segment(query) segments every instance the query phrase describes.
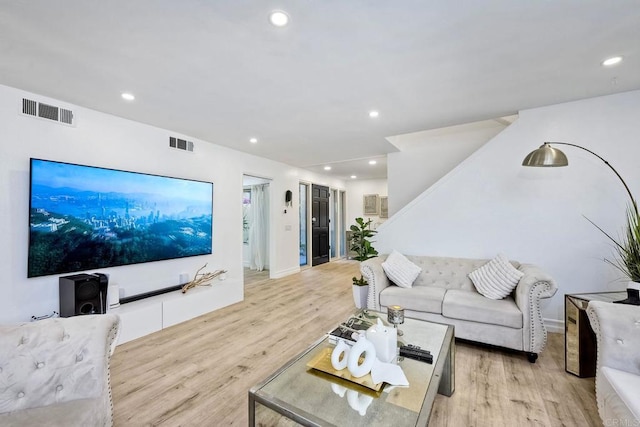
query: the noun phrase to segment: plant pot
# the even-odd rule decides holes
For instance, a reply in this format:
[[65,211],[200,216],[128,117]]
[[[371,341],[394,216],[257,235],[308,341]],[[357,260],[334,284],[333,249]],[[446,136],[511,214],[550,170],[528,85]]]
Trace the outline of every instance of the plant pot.
[[352,285],[353,295],[355,305],[357,309],[367,308],[367,300],[369,285],[361,286]]
[[636,282],[630,281],[627,287],[627,298],[623,300],[619,301],[615,301],[615,303],[627,304],[634,305],[640,305],[640,282]]

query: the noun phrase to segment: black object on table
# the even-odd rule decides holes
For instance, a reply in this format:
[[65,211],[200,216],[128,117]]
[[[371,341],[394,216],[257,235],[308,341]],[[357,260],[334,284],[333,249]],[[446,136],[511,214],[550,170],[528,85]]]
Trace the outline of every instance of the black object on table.
[[410,345],[402,346],[401,345],[399,354],[400,356],[416,360],[425,362],[431,364],[433,363],[433,357],[428,350],[424,350],[417,346],[409,344]]

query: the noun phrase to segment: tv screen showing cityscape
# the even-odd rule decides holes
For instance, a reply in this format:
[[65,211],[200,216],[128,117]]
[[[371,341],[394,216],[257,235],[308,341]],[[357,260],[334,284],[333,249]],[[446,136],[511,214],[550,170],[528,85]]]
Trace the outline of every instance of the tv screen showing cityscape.
[[212,254],[213,212],[213,183],[38,159],[31,159],[30,178],[30,223],[28,255],[28,278],[201,255]]

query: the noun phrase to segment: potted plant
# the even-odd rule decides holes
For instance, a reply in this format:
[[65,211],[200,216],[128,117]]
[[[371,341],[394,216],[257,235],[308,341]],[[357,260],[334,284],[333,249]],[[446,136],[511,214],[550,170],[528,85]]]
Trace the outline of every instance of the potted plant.
[[639,305],[640,305],[640,218],[635,200],[629,207],[627,213],[627,221],[623,237],[618,241],[596,225],[596,227],[608,237],[613,242],[617,258],[614,260],[604,260],[622,272],[629,281],[627,289],[628,299],[618,302]]
[[[357,255],[353,259],[361,262],[374,257],[379,254],[373,247],[369,239],[378,233],[370,228],[372,222],[371,218],[365,222],[363,218],[359,217],[355,219],[356,223],[350,227],[351,234],[350,243],[350,250],[356,252]],[[360,278],[352,277],[353,285],[352,287],[355,305],[358,309],[366,308],[366,301],[368,293],[368,283],[361,274]]]

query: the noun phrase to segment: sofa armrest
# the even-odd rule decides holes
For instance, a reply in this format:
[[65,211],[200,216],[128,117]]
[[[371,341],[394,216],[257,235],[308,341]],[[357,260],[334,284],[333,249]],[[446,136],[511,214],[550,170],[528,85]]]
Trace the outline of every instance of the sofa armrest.
[[51,318],[34,322],[0,326],[0,396],[0,414],[67,403],[78,400],[94,399],[96,404],[90,409],[105,420],[99,424],[112,425],[112,408],[109,367],[110,359],[120,326],[120,318],[114,314],[101,314],[58,318]]
[[[603,378],[603,368],[610,368],[640,376],[640,307],[630,305],[609,303],[600,301],[590,301],[586,311],[596,336],[597,346],[597,363],[595,387],[597,404],[600,416],[607,426],[608,421],[618,422],[618,425],[637,425],[638,418],[618,418],[630,409],[623,403],[623,399],[618,397],[619,391],[611,392],[611,385],[607,386],[608,381]],[[621,412],[618,408],[624,408]]]
[[514,292],[514,298],[517,305],[523,315],[523,350],[532,353],[540,353],[546,345],[547,336],[540,304],[540,300],[544,298],[551,298],[557,291],[557,286],[554,280],[540,268],[531,264],[521,264],[519,269],[525,274],[520,280]]
[[598,301],[592,301],[588,304],[587,313],[592,327],[597,337],[597,359],[598,371],[604,366],[640,375],[640,307],[630,305],[609,303]]
[[360,271],[362,275],[367,281],[369,285],[367,300],[367,308],[372,310],[381,311],[380,300],[379,294],[391,284],[386,275],[382,267],[382,263],[386,260],[387,255],[382,255],[377,257],[361,262],[360,267]]

